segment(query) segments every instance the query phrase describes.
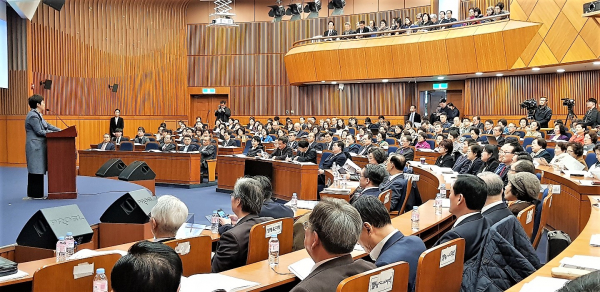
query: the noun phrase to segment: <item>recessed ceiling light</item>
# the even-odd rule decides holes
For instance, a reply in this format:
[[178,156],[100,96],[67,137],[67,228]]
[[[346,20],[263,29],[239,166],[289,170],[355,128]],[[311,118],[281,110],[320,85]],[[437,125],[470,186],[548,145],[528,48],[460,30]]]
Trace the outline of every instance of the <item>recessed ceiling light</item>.
[[321,81],[321,83],[325,83],[327,81]]
[[478,72],[474,73],[478,76],[480,76],[484,74],[481,72]]
[[496,75],[497,77],[501,77],[504,75],[501,73],[497,73]]
[[442,76],[437,77],[438,80],[442,80],[445,78]]
[[596,61],[592,63],[594,64],[592,65],[600,65],[600,61]]
[[559,73],[561,73],[565,72],[565,69],[557,69],[558,74]]
[[334,81],[330,83],[333,84],[334,84],[334,85],[338,83]]
[[389,80],[387,79],[383,79],[382,82],[385,83],[389,82]]
[[538,67],[534,67],[533,66],[532,71],[537,71],[542,70]]

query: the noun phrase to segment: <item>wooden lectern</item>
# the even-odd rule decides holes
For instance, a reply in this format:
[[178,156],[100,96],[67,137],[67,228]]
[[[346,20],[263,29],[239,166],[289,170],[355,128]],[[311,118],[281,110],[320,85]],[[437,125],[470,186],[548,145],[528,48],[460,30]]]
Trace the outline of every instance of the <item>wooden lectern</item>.
[[77,173],[76,165],[77,153],[75,141],[77,134],[75,126],[71,126],[59,132],[48,133],[46,136],[47,140],[48,185],[48,199],[77,199],[76,179]]

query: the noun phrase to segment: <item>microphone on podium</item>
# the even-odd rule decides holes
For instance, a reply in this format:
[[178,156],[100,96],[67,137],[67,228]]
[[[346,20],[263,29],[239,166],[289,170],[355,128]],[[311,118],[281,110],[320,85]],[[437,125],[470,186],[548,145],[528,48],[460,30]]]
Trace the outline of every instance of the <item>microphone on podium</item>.
[[57,117],[67,128],[69,127],[59,115],[49,109],[46,109],[46,111],[51,113]]

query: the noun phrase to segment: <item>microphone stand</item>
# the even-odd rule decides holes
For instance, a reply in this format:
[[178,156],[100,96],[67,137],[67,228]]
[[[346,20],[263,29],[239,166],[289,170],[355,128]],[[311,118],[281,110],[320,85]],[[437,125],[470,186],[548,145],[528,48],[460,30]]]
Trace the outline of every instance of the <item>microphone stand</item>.
[[[61,121],[67,128],[69,127],[64,121],[64,119],[63,121],[61,117],[60,119],[60,116],[49,109],[46,109],[46,111],[51,113],[55,115],[55,117]],[[56,121],[55,123],[57,123]]]

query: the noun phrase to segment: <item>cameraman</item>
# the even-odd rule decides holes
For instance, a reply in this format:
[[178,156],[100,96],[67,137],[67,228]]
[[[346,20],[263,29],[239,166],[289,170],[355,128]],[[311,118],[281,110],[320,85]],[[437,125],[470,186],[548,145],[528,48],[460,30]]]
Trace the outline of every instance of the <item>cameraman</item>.
[[591,128],[596,127],[598,118],[598,111],[596,107],[597,102],[595,98],[592,98],[588,99],[586,104],[587,108],[586,114],[585,114],[581,124],[584,128],[588,126],[593,127]]
[[535,111],[534,116],[533,114],[534,120],[538,122],[540,126],[540,128],[548,128],[548,124],[551,119],[552,115],[552,110],[546,105],[547,103],[548,98],[546,97],[541,97],[539,103],[539,105]]
[[215,112],[215,117],[219,120],[224,123],[228,123],[231,113],[230,109],[226,107],[226,101],[224,100],[223,99],[220,103],[219,107]]

